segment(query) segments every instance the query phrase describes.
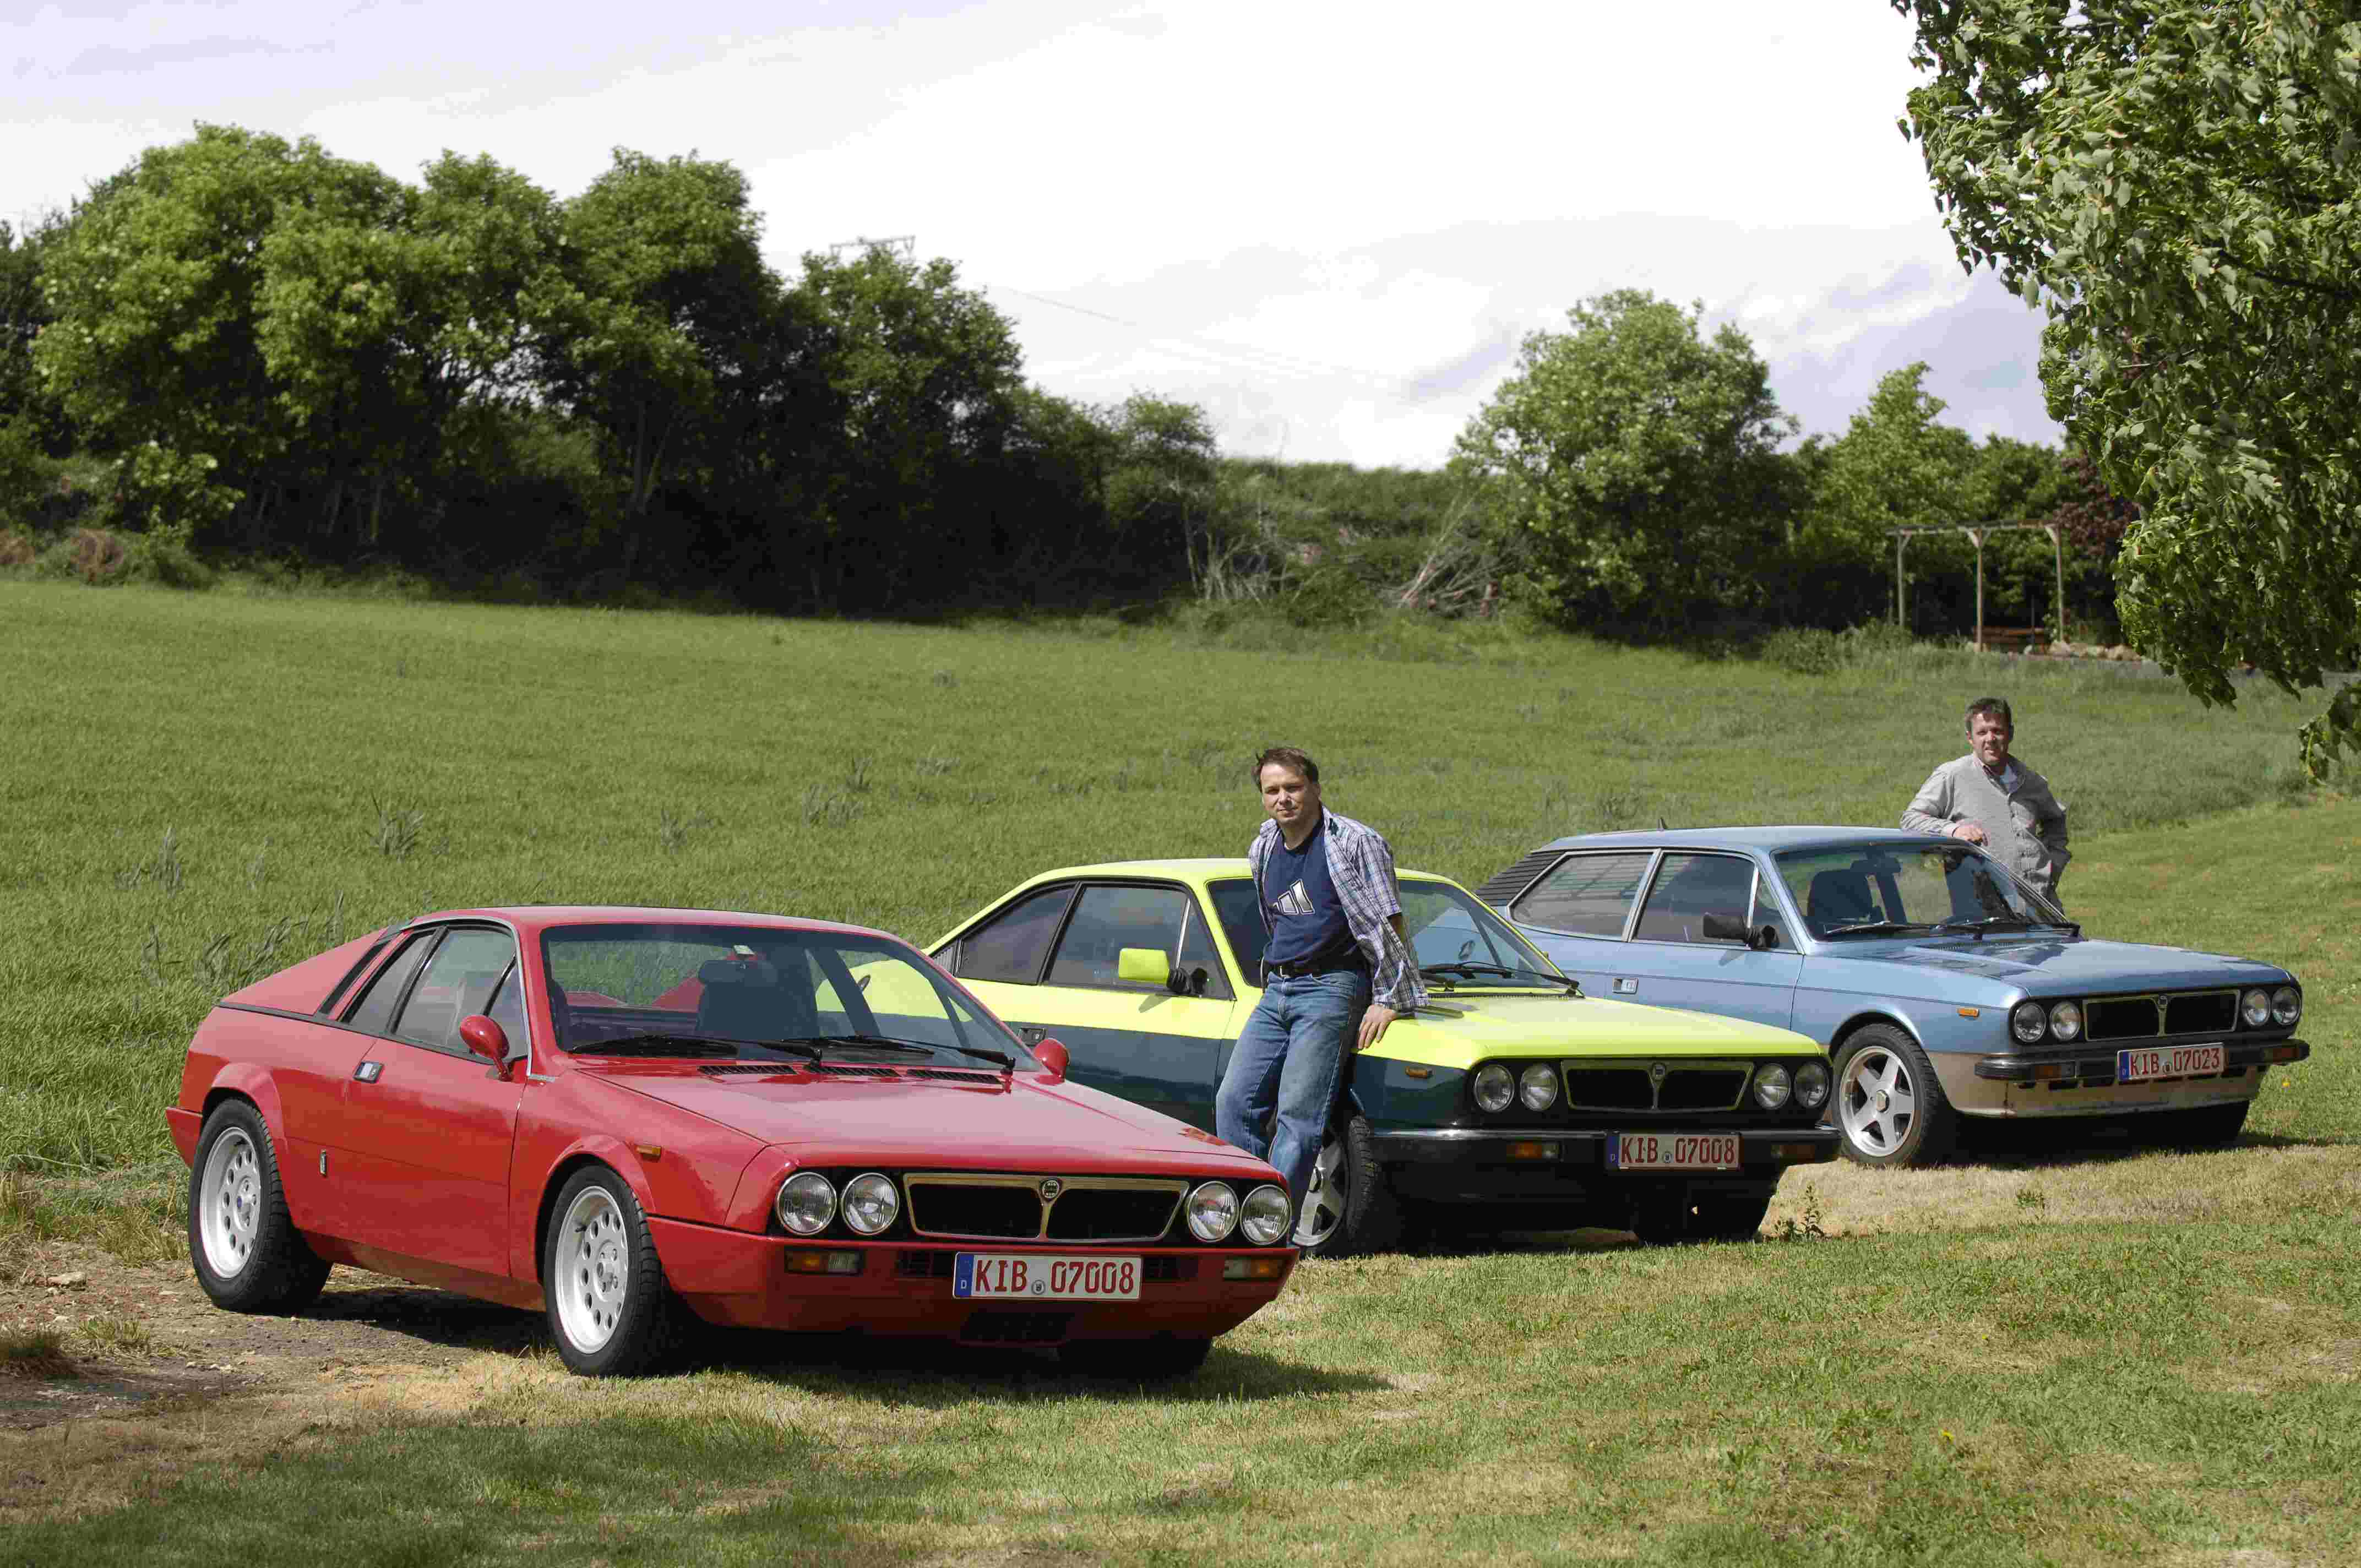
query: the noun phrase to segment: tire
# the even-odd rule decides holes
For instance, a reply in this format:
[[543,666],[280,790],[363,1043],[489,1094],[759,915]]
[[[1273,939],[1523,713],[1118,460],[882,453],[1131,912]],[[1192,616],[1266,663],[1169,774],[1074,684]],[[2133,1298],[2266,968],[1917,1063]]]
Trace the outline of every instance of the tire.
[[2144,1140],[2168,1147],[2194,1149],[2224,1147],[2235,1142],[2242,1131],[2251,1102],[2243,1102],[2156,1113],[2134,1123],[2134,1133]]
[[628,1184],[609,1167],[593,1165],[577,1171],[559,1192],[543,1249],[543,1279],[548,1322],[560,1357],[572,1372],[589,1376],[628,1376],[656,1369],[669,1356],[678,1337],[677,1310],[642,1211]]
[[1161,1338],[1151,1340],[1081,1341],[1068,1343],[1060,1350],[1060,1364],[1072,1372],[1087,1376],[1140,1382],[1161,1382],[1188,1376],[1197,1371],[1207,1358],[1213,1342],[1208,1338]]
[[268,1124],[257,1107],[245,1100],[226,1100],[205,1119],[191,1169],[188,1235],[192,1267],[203,1290],[219,1308],[247,1313],[293,1313],[310,1303],[321,1291],[331,1266],[313,1253],[291,1222]]
[[1838,1051],[1831,1113],[1846,1157],[1872,1167],[1909,1167],[1934,1164],[1951,1153],[1958,1137],[1960,1118],[1946,1097],[1923,1047],[1904,1031],[1887,1024],[1866,1025],[1847,1037]]
[[1334,1258],[1388,1250],[1400,1244],[1403,1225],[1402,1207],[1374,1152],[1373,1132],[1365,1117],[1352,1115],[1331,1127],[1318,1155],[1304,1206],[1311,1218],[1312,1241],[1301,1249],[1303,1257]]

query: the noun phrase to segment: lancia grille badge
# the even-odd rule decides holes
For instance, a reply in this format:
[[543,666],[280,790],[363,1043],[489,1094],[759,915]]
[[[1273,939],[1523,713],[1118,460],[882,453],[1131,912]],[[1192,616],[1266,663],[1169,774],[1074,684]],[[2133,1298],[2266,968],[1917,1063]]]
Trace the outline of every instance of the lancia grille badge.
[[1040,1196],[1045,1202],[1055,1201],[1062,1190],[1062,1183],[1058,1178],[1048,1178],[1041,1180],[1038,1187]]
[[1652,1087],[1660,1089],[1668,1075],[1669,1069],[1666,1063],[1658,1060],[1650,1067],[1648,1074]]

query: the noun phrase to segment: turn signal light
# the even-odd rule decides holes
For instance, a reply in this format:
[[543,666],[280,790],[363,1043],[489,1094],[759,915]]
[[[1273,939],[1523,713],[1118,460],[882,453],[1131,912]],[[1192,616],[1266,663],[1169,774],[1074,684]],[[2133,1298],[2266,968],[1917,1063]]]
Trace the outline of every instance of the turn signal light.
[[1825,1162],[1835,1159],[1837,1156],[1835,1147],[1806,1143],[1784,1143],[1772,1146],[1771,1156],[1773,1164],[1794,1164]]
[[1506,1155],[1509,1159],[1554,1160],[1559,1157],[1559,1145],[1554,1142],[1516,1141],[1506,1145]]
[[1231,1257],[1224,1262],[1223,1278],[1226,1280],[1246,1280],[1274,1279],[1283,1277],[1287,1270],[1288,1257],[1282,1254],[1254,1256]]
[[784,1254],[786,1272],[807,1274],[856,1275],[862,1272],[862,1255],[860,1251],[789,1249]]
[[2052,1080],[2079,1077],[2078,1064],[2062,1062],[2035,1064],[2028,1076],[2031,1080]]
[[2298,1059],[2299,1052],[2294,1046],[2279,1046],[2270,1048],[2267,1055],[2270,1061],[2285,1061]]

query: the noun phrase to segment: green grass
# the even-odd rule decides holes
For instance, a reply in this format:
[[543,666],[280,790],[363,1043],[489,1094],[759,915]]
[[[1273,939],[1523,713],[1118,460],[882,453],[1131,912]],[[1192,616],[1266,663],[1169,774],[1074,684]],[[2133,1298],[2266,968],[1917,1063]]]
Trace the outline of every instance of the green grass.
[[8,940],[0,944],[0,1170],[89,1171],[167,1155],[160,1120],[188,1036],[213,1000],[247,980],[367,928],[440,905],[575,899],[778,910],[873,923],[924,941],[1016,880],[1057,862],[1241,850],[1258,817],[1246,762],[1263,743],[1298,742],[1322,760],[1334,805],[1383,826],[1404,862],[1474,880],[1557,833],[1656,821],[1891,821],[1931,765],[1958,751],[1964,699],[2004,684],[2020,710],[2020,747],[2068,799],[2083,839],[2300,795],[2290,738],[2306,707],[2258,688],[2235,711],[2206,713],[2171,685],[2103,669],[2011,667],[1929,648],[1806,679],[1765,666],[1405,620],[1358,633],[1297,633],[1253,620],[1212,635],[1104,621],[939,630],[684,615],[114,590],[0,579],[0,821]]
[[[1678,1564],[2329,1564],[2361,1556],[2353,1388],[2361,1356],[2361,805],[2288,787],[2290,703],[2205,715],[2160,682],[2013,671],[2023,746],[2076,811],[2075,910],[2099,933],[2270,957],[2305,979],[2314,1059],[2274,1076],[2239,1147],[2200,1155],[2070,1150],[1921,1173],[1824,1167],[1787,1184],[1763,1244],[1650,1250],[1595,1237],[1307,1266],[1276,1305],[1223,1340],[1198,1377],[1157,1392],[1078,1383],[1033,1360],[749,1337],[686,1374],[620,1386],[569,1378],[548,1354],[493,1354],[287,1413],[271,1401],[224,1401],[152,1420],[114,1467],[28,1442],[8,1453],[48,1482],[13,1496],[5,1556],[30,1562],[468,1563],[1597,1562]],[[1552,833],[1635,819],[1886,819],[1956,736],[1950,716],[1993,668],[1931,654],[1810,683],[1752,668],[1563,643],[1411,634],[1382,661],[1321,638],[1306,662],[1158,633],[963,632],[0,588],[0,626],[34,628],[45,680],[72,702],[7,701],[9,842],[10,939],[0,950],[0,1128],[20,1170],[149,1159],[185,1031],[211,998],[190,961],[221,933],[234,965],[287,919],[286,957],[319,942],[339,893],[347,930],[443,903],[544,896],[740,904],[865,918],[927,938],[1021,874],[1059,861],[1235,848],[1256,819],[1243,762],[1263,740],[1301,740],[1323,760],[1337,806],[1383,823],[1410,861],[1472,879]],[[167,1234],[178,1211],[170,1163],[0,1185],[0,1254],[16,1234]],[[388,811],[425,813],[406,855],[379,847]],[[113,1321],[79,1331],[99,1350],[137,1336]],[[241,750],[214,733],[289,738]]]

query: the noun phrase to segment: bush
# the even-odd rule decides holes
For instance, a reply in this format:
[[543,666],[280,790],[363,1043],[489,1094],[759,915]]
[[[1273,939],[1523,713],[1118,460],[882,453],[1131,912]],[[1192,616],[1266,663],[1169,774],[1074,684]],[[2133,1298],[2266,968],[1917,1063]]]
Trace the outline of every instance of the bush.
[[35,560],[37,553],[31,539],[21,532],[12,529],[0,529],[0,567],[13,567],[28,565]]
[[1848,669],[1906,659],[1919,651],[1921,645],[1908,631],[1887,621],[1872,621],[1839,632],[1812,628],[1782,628],[1764,638],[1756,651],[1763,661],[1801,675],[1826,675]]

